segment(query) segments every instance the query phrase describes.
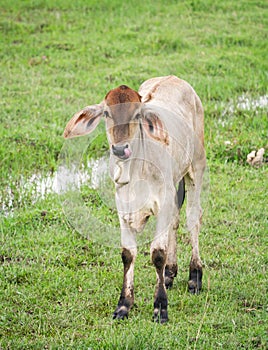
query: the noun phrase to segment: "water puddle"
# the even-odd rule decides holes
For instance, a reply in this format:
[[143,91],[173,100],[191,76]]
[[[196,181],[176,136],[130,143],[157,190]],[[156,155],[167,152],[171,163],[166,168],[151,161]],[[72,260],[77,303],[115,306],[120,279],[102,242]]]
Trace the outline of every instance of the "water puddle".
[[263,109],[268,107],[268,95],[260,96],[258,98],[254,99],[244,94],[239,97],[237,101],[231,101],[226,108],[222,114],[233,113],[237,110],[254,111],[255,111],[259,109]]
[[219,122],[224,128],[228,123],[229,122],[225,119],[221,119],[229,115],[235,114],[238,111],[255,111],[257,115],[258,114],[258,110],[267,109],[268,107],[268,95],[258,96],[260,97],[254,98],[253,98],[245,94],[239,96],[237,100],[232,100],[226,105],[220,104],[216,107],[220,107],[224,110],[223,111],[219,120]]
[[8,185],[4,190],[4,193],[0,194],[0,212],[5,216],[11,215],[14,211],[16,207],[20,207],[24,205],[26,201],[30,201],[34,205],[38,200],[43,199],[49,194],[53,193],[58,194],[64,194],[66,191],[79,189],[82,185],[86,184],[89,188],[96,189],[100,186],[102,180],[108,176],[108,157],[102,157],[98,159],[90,159],[85,166],[83,163],[79,168],[74,164],[69,166],[61,165],[59,166],[57,171],[52,174],[42,175],[44,174],[34,174],[28,178],[21,177],[19,182],[14,183],[11,177]]

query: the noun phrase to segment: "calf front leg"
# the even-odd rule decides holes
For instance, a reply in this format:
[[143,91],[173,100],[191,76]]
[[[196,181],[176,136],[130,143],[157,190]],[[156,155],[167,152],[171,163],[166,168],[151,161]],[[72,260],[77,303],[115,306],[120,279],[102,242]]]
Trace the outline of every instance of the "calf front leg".
[[136,232],[130,228],[127,222],[125,222],[119,215],[121,230],[122,260],[124,268],[123,284],[117,307],[113,315],[113,319],[122,319],[127,318],[130,310],[134,303],[134,265],[137,254]]
[[122,248],[122,259],[124,267],[124,273],[122,290],[120,296],[117,307],[113,315],[113,319],[121,319],[128,318],[129,311],[133,305],[134,301],[134,265],[135,259],[137,254],[136,249],[132,249]]

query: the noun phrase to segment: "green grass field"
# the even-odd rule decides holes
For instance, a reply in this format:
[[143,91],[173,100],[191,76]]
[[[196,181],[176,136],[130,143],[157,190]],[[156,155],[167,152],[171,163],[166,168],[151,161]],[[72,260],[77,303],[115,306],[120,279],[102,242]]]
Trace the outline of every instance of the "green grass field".
[[[257,169],[246,164],[246,156],[250,151],[264,147],[268,151],[267,87],[268,83],[268,6],[266,2],[253,0],[225,1],[199,0],[172,1],[64,0],[0,0],[0,141],[0,210],[0,349],[205,349],[268,349],[267,268],[268,264],[267,241],[267,207],[268,179],[267,162]],[[155,271],[150,261],[148,244],[141,245],[136,265],[135,280],[135,305],[128,320],[114,323],[111,318],[120,294],[123,270],[119,249],[91,241],[70,226],[57,194],[51,193],[43,198],[23,190],[23,182],[34,174],[46,176],[55,172],[64,141],[62,135],[65,125],[72,115],[86,105],[100,102],[108,90],[124,83],[136,89],[146,78],[174,74],[186,80],[195,88],[205,107],[205,139],[210,177],[210,192],[205,201],[202,231],[200,237],[201,254],[204,264],[204,289],[199,296],[190,296],[187,291],[188,268],[190,257],[189,238],[185,229],[184,211],[178,237],[178,254],[179,272],[172,290],[168,292],[169,302],[169,323],[163,326],[152,322],[153,298],[155,282]],[[108,219],[117,226],[116,212],[106,208],[93,190],[81,189],[101,221]],[[89,153],[95,158],[104,154],[106,147],[105,135],[99,135]]]

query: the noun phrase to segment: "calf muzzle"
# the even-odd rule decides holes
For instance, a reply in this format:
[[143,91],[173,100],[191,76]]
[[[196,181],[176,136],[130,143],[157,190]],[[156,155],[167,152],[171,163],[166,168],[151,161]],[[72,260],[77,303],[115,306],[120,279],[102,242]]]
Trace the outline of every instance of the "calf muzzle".
[[113,154],[121,159],[128,159],[130,157],[131,153],[131,151],[128,145],[128,144],[124,145],[116,146],[112,145],[112,150]]

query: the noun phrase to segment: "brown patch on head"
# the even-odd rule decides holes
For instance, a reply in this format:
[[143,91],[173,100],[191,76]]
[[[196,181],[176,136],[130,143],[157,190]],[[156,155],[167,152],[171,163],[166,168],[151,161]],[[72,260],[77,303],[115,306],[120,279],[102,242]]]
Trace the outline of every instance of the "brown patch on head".
[[105,98],[105,102],[109,110],[110,118],[106,118],[106,124],[107,130],[110,136],[110,140],[112,144],[116,144],[128,141],[132,139],[136,131],[137,125],[137,121],[134,120],[136,110],[140,107],[141,100],[141,96],[134,90],[125,85],[122,85],[108,92]]
[[140,102],[141,102],[141,96],[134,90],[125,85],[124,85],[119,86],[119,87],[109,91],[106,96],[105,99],[107,105],[110,106],[123,103]]

